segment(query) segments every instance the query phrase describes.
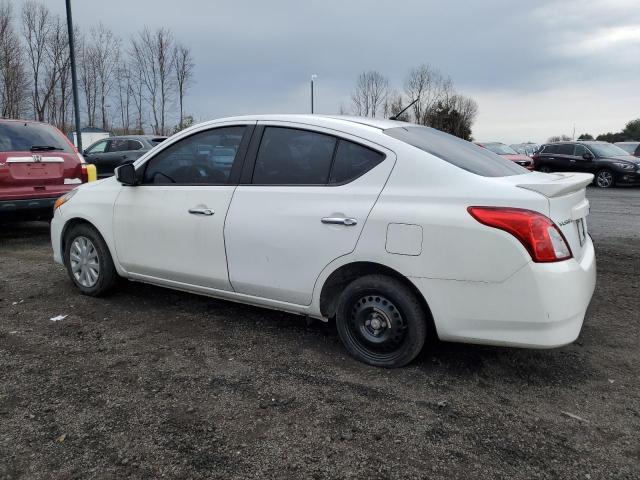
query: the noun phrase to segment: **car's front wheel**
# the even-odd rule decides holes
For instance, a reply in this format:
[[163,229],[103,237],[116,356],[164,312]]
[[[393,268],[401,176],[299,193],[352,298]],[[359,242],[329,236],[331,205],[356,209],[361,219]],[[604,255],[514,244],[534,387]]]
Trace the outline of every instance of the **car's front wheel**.
[[65,237],[65,265],[71,279],[79,290],[85,295],[96,296],[104,294],[116,284],[117,274],[108,248],[104,240],[97,230],[88,224],[81,224],[72,227]]
[[419,299],[410,289],[397,279],[384,275],[368,275],[355,280],[346,287],[339,300],[336,315],[336,323],[340,338],[351,355],[362,362],[375,366],[391,368],[403,366],[412,361],[420,352],[424,344],[427,330],[425,313]]
[[614,186],[615,182],[614,175],[612,171],[608,169],[601,169],[596,173],[595,178],[595,183],[598,187],[603,188],[610,188]]

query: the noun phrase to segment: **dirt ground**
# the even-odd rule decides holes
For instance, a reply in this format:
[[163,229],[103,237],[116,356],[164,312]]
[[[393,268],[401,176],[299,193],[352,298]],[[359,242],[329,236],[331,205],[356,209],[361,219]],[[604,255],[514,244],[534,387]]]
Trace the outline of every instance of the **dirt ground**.
[[[382,370],[362,365],[347,356],[332,325],[317,323],[307,326],[300,317],[128,282],[104,300],[79,296],[61,267],[53,263],[46,222],[0,226],[0,478],[352,478],[443,479],[460,478],[640,479],[640,189],[588,190],[593,207],[589,225],[597,247],[598,285],[581,335],[576,343],[556,350],[538,351],[432,342],[415,363],[400,370]],[[68,316],[57,323],[49,319],[60,314]]]

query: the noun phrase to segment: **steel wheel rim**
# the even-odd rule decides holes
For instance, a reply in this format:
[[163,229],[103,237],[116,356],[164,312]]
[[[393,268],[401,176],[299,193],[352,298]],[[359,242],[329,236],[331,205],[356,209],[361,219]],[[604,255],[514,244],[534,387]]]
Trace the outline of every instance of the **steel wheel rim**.
[[98,281],[100,274],[100,268],[98,252],[94,244],[87,237],[79,236],[74,239],[71,245],[70,252],[70,264],[72,273],[76,281],[81,285],[88,288],[93,287]]
[[401,312],[391,300],[382,295],[376,294],[363,296],[354,302],[349,313],[349,322],[347,333],[352,344],[364,357],[379,361],[392,359],[399,354],[407,336],[408,326]]
[[612,183],[613,179],[613,177],[611,173],[607,171],[601,171],[603,172],[599,172],[597,179],[597,183],[599,187],[605,188],[609,187]]

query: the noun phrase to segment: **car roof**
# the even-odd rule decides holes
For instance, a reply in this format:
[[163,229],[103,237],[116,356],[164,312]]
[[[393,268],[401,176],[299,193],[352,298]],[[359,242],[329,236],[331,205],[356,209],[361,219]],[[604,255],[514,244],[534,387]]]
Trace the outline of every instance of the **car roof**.
[[163,138],[167,138],[166,136],[162,135],[149,135],[146,134],[142,135],[116,135],[108,137],[108,139],[145,139]]
[[233,121],[279,121],[297,123],[307,123],[320,126],[323,124],[344,125],[361,125],[380,130],[399,127],[418,126],[407,122],[385,119],[343,115],[300,114],[261,114],[257,115],[248,115],[222,118],[213,120],[212,122]]

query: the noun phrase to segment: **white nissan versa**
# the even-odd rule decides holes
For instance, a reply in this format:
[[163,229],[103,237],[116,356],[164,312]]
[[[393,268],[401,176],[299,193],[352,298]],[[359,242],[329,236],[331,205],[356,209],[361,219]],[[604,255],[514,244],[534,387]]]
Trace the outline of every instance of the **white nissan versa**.
[[64,264],[77,288],[86,295],[99,295],[111,288],[118,277],[325,319],[335,317],[340,338],[353,357],[375,366],[395,367],[407,364],[420,352],[428,332],[434,332],[441,340],[541,348],[561,346],[576,340],[594,289],[596,275],[594,249],[585,221],[590,209],[584,188],[594,179],[590,173],[533,173],[483,148],[430,128],[389,120],[303,115],[268,115],[229,118],[198,124],[168,139],[133,163],[118,167],[116,177],[80,186],[57,201],[51,231],[54,259]]

